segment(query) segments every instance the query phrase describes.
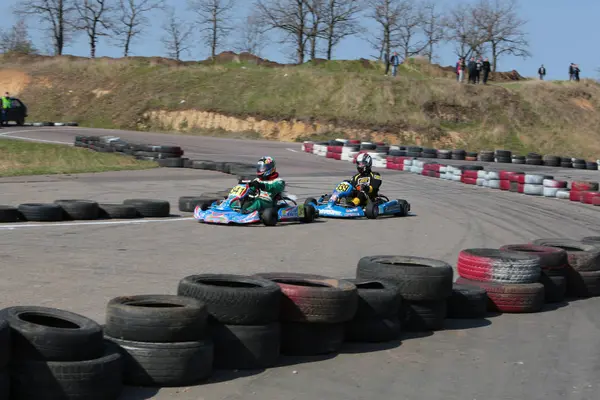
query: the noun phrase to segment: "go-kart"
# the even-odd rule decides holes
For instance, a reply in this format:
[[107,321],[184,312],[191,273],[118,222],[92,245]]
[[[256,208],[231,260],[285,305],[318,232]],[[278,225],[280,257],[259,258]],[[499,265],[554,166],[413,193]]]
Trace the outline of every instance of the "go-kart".
[[350,181],[345,180],[338,184],[333,191],[331,195],[325,194],[318,199],[312,198],[307,198],[304,204],[313,204],[317,210],[319,217],[338,218],[356,218],[365,217],[369,219],[375,219],[379,216],[385,215],[396,216],[406,216],[410,210],[410,204],[405,200],[400,199],[392,200],[382,195],[378,195],[374,201],[369,200],[365,206],[356,206],[349,201],[350,196],[355,192],[355,188]]
[[195,207],[194,214],[195,219],[200,222],[212,224],[230,224],[245,225],[254,224],[262,222],[265,226],[274,226],[279,222],[284,222],[299,221],[305,223],[313,222],[317,215],[314,205],[298,204],[292,198],[282,195],[278,195],[273,201],[273,207],[264,208],[264,210],[247,213],[242,212],[245,201],[252,201],[259,195],[259,191],[251,187],[251,180],[240,180],[237,185],[232,188],[225,199],[216,201],[211,204],[202,204]]

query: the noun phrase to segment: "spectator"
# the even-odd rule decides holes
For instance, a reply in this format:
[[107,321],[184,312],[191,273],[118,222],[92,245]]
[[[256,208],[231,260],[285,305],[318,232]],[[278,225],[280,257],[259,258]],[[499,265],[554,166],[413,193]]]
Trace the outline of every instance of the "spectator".
[[392,66],[392,76],[396,76],[397,74],[397,70],[400,63],[399,57],[397,52],[394,52],[392,58],[391,56],[390,62]]
[[476,67],[475,58],[473,57],[472,56],[467,66],[468,67],[469,75],[469,83],[475,83],[475,75]]
[[489,74],[491,70],[491,65],[488,58],[485,58],[485,59],[482,64],[483,78],[483,84],[486,85],[489,77]]
[[479,57],[476,62],[475,73],[475,83],[479,84],[480,82],[480,76],[482,68],[482,62],[483,64],[481,57]]
[[580,70],[578,65],[576,64],[575,63],[573,70],[574,77],[575,81],[579,82],[580,80]]
[[1,98],[2,104],[1,103],[2,113],[2,117],[0,123],[0,125],[8,125],[8,109],[11,108],[11,100],[8,92],[5,92],[5,95]]
[[539,79],[543,81],[546,74],[546,70],[543,64],[542,64],[540,68],[538,70]]
[[464,77],[466,68],[466,64],[465,59],[461,57],[457,63],[456,68],[457,75],[457,79],[459,83],[463,83],[464,81]]
[[574,63],[571,63],[569,67],[569,81],[575,80],[574,79]]

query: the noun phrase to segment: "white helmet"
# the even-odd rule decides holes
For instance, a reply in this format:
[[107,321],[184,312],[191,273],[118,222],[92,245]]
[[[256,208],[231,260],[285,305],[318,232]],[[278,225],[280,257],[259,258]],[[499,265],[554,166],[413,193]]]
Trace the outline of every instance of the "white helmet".
[[372,163],[372,158],[369,154],[365,153],[362,153],[357,156],[356,161],[357,169],[359,173],[369,172],[371,171]]

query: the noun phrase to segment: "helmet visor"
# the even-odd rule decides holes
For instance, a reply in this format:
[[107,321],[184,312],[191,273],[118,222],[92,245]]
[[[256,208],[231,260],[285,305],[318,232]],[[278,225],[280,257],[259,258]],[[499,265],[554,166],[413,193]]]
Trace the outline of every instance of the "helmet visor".
[[267,171],[268,167],[263,161],[259,161],[257,165],[257,173],[263,173]]

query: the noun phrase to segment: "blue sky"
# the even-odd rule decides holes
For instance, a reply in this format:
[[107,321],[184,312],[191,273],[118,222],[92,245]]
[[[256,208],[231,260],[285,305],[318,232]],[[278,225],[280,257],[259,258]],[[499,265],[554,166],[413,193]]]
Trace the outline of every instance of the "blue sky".
[[[529,35],[531,58],[525,59],[505,57],[500,60],[498,70],[503,71],[515,69],[523,76],[534,76],[541,62],[547,67],[547,79],[566,79],[568,75],[568,65],[572,62],[580,64],[581,77],[598,78],[599,73],[595,70],[600,67],[600,53],[598,49],[597,42],[600,37],[600,1],[596,0],[520,0],[521,17],[528,20],[527,30]],[[163,15],[159,13],[151,14],[151,27],[133,44],[132,55],[145,56],[165,56],[165,51],[160,40],[162,33],[161,27]],[[334,59],[345,59],[370,58],[375,53],[368,42],[359,38],[348,38],[339,44],[334,54]],[[277,62],[289,62],[288,56],[292,51],[273,40],[260,55]],[[121,50],[104,38],[100,38],[97,50],[97,56],[121,57]],[[65,49],[65,53],[81,56],[89,56],[89,47],[82,35]],[[439,47],[437,51],[437,61],[443,65],[454,65],[455,58],[451,44]],[[15,21],[15,16],[5,13],[19,0],[2,0],[3,6],[2,18],[0,24],[1,30],[10,27]],[[232,16],[241,24],[253,2],[249,0],[238,0],[238,5]],[[197,43],[188,59],[205,59],[211,51],[198,38]],[[169,4],[175,7],[181,18],[189,20],[192,16],[186,9],[186,0],[168,0]],[[36,29],[38,24],[31,21],[31,35],[38,46],[42,47],[44,33]],[[235,40],[235,30],[230,36],[229,44],[222,47],[218,51],[230,50]],[[446,7],[457,2],[450,0],[437,0],[442,7]],[[364,26],[373,27],[372,23],[365,17]]]

